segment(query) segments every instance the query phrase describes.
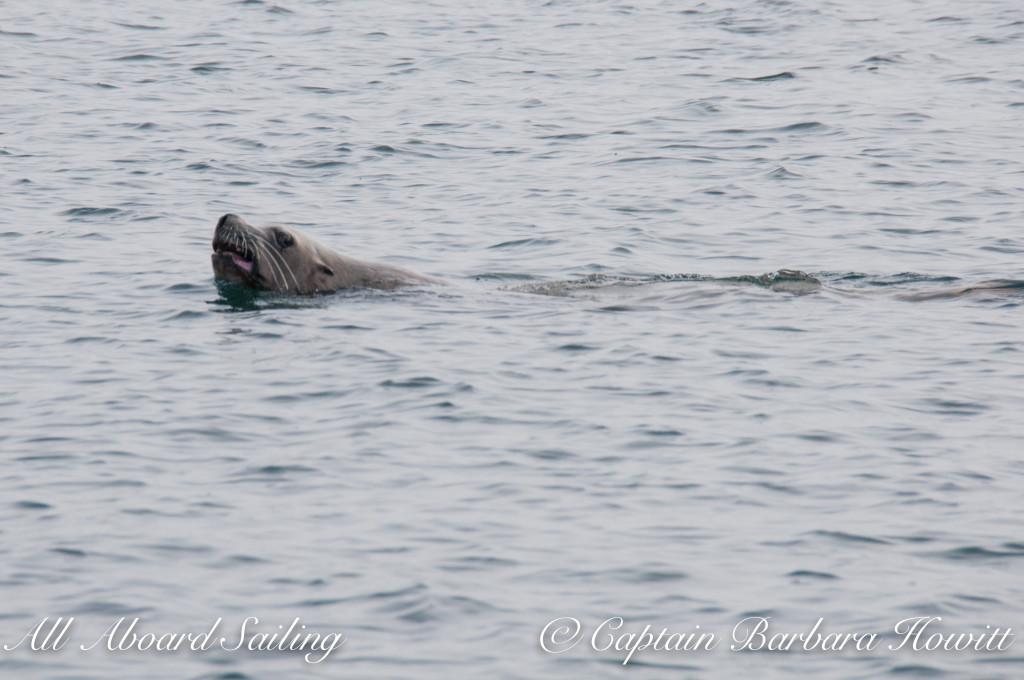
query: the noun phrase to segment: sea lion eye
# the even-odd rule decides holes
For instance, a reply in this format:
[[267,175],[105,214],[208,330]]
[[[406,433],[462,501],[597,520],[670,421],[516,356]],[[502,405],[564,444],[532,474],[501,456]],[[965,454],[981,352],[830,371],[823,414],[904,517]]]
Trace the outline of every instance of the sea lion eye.
[[286,248],[294,244],[294,240],[291,235],[284,232],[277,232],[276,238],[278,245],[282,248]]

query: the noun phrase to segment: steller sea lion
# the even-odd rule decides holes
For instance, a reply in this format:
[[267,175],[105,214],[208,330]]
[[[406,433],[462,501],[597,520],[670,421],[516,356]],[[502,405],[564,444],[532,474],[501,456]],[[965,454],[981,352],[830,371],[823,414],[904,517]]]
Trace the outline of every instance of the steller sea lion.
[[338,253],[320,244],[307,235],[288,227],[276,226],[256,228],[235,214],[225,214],[217,223],[213,240],[212,266],[216,277],[256,289],[294,295],[313,295],[353,287],[388,289],[409,285],[444,284],[443,280],[421,274],[393,265],[358,260]]

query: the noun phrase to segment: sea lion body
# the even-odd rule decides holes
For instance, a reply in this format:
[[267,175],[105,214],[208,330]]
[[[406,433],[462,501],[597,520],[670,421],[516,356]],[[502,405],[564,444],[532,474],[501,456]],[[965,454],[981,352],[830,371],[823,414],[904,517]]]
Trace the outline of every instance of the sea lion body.
[[1001,281],[989,281],[954,290],[913,294],[902,296],[903,299],[914,301],[921,301],[939,299],[958,298],[971,295],[993,292],[998,295],[1007,294],[1020,294],[1024,288],[1024,282],[1013,280],[1005,280]]
[[320,244],[309,236],[289,227],[277,226],[256,228],[235,214],[225,214],[217,223],[213,240],[212,266],[216,277],[256,289],[294,295],[311,295],[355,287],[390,289],[409,285],[442,284],[442,280],[388,264],[362,261],[336,252]]

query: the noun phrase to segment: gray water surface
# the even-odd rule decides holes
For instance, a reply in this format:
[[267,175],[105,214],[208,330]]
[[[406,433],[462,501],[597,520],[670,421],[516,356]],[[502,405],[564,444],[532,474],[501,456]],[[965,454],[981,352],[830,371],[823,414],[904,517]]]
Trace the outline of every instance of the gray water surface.
[[[891,651],[897,621],[941,615],[929,632],[980,633],[1024,627],[1024,429],[1022,303],[1024,299],[1024,8],[1014,1],[489,2],[82,2],[0,3],[0,417],[0,643],[13,646],[43,617],[74,617],[70,643],[60,651],[0,650],[3,678],[652,678],[1019,678],[1024,641],[1002,651]],[[355,290],[317,298],[243,297],[214,283],[209,260],[214,223],[227,211],[258,225],[285,223],[350,256],[388,261],[449,280],[452,285],[386,292]],[[296,617],[310,630],[343,632],[345,644],[319,664],[282,651],[83,651],[123,616],[142,633],[206,632],[218,618],[230,642],[248,616],[281,633]],[[888,636],[873,651],[731,651],[733,628],[746,617],[768,617],[774,632],[869,633]],[[618,633],[711,631],[722,640],[712,651],[628,651],[593,649],[592,633],[612,616],[625,620]],[[568,652],[546,653],[540,637],[548,622],[576,618],[586,635]],[[788,267],[820,280],[818,290],[792,292],[759,285],[753,278]],[[1018,288],[918,300],[993,279]]]

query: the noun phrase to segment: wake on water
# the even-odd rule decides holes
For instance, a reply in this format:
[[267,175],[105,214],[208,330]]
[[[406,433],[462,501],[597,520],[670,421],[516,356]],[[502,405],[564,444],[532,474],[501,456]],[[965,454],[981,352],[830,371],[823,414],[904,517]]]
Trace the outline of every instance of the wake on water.
[[[862,295],[872,292],[894,291],[899,299],[915,301],[955,298],[984,293],[1003,296],[1024,293],[1024,280],[992,280],[965,286],[958,277],[924,275],[913,273],[882,276],[852,272],[811,274],[797,270],[782,269],[775,272],[758,275],[716,276],[697,274],[659,274],[638,276],[603,274],[593,274],[577,279],[531,282],[499,287],[500,291],[559,297],[600,297],[602,293],[626,290],[641,290],[664,284],[701,283],[755,287],[800,296],[826,291],[848,295]],[[302,298],[258,291],[215,279],[219,298],[212,303],[239,309],[254,309],[310,306],[310,301],[321,305],[326,299],[367,294],[392,299],[397,295],[415,294],[417,287],[392,291],[353,289]]]

